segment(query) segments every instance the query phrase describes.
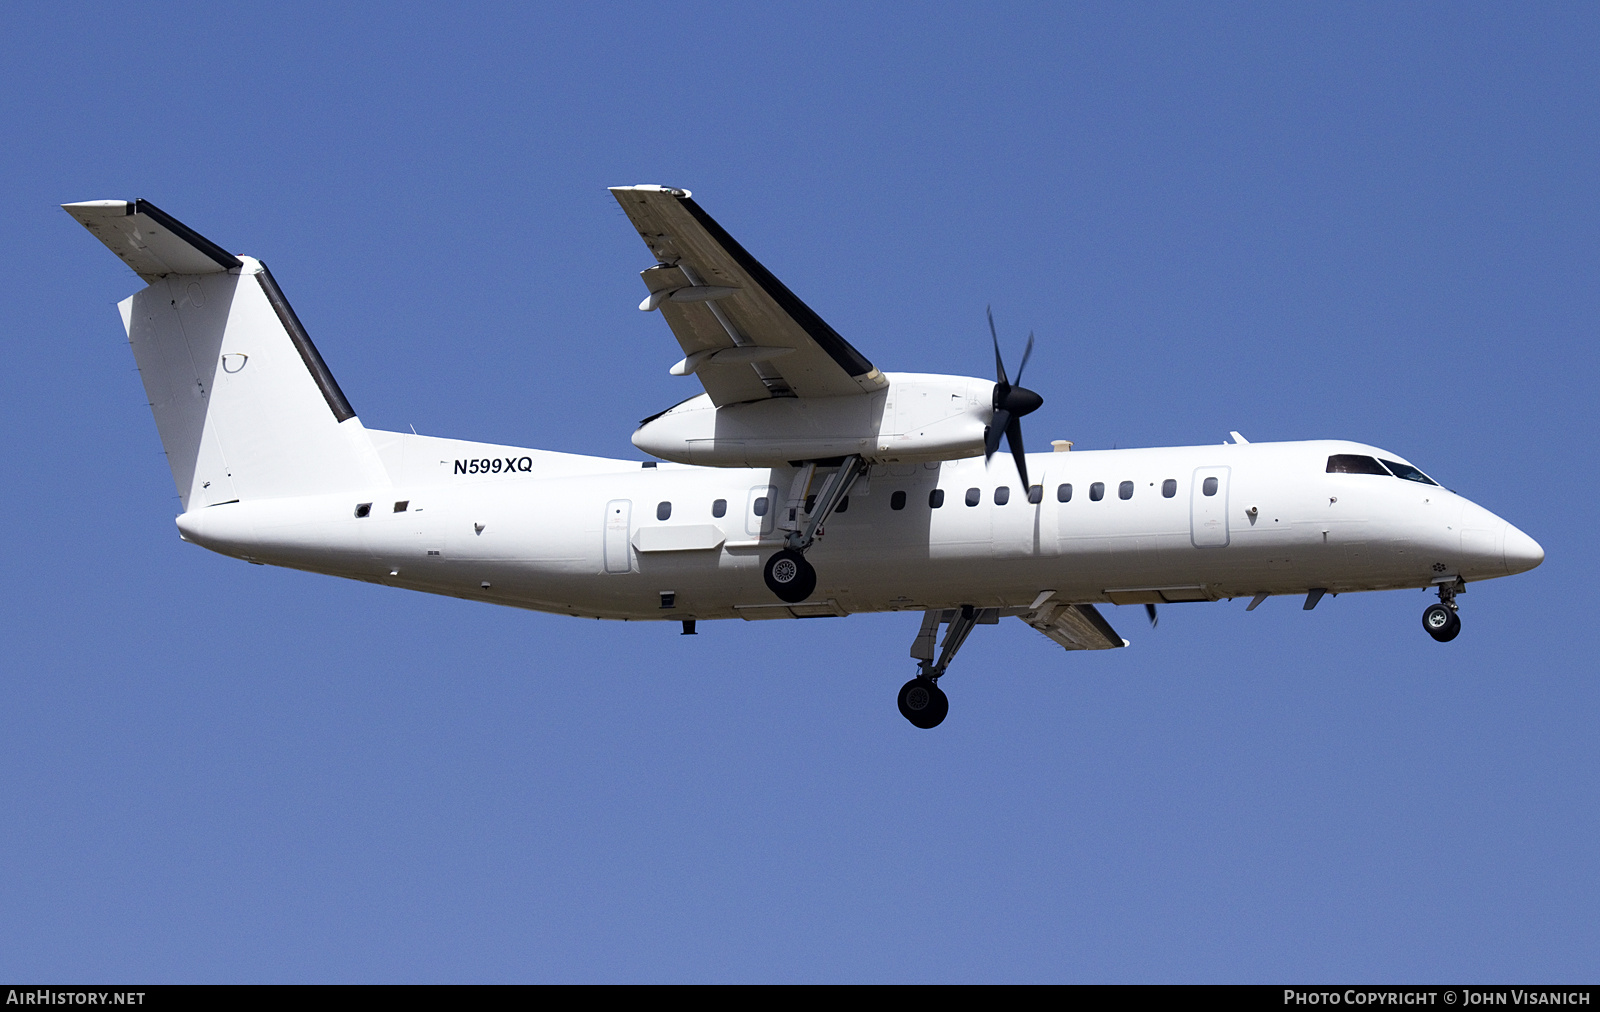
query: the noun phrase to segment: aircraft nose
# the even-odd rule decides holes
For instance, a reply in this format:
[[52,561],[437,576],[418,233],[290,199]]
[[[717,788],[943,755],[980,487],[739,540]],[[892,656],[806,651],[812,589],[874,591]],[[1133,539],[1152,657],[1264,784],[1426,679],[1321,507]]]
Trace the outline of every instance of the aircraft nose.
[[1544,559],[1544,550],[1536,541],[1515,527],[1507,523],[1504,539],[1504,561],[1508,574],[1516,574],[1530,570],[1540,565]]

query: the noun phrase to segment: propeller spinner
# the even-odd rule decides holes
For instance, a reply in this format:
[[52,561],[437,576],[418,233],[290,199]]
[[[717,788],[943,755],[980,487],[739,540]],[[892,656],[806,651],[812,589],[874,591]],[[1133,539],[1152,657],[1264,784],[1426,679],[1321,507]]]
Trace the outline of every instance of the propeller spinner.
[[1016,385],[1010,382],[1004,367],[991,307],[988,311],[988,320],[995,351],[997,379],[993,399],[993,412],[985,441],[985,460],[989,459],[997,450],[1003,433],[1012,453],[1025,491],[1030,487],[1021,428],[1021,418],[1042,406],[1043,400],[1040,395],[1021,386],[1021,378],[1034,346],[1034,335],[1030,332],[1018,372]]

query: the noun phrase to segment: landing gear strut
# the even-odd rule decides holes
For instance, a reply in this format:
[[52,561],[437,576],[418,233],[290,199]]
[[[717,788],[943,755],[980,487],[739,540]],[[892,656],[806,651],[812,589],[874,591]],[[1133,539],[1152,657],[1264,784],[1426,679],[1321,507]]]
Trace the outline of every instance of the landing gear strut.
[[859,456],[852,455],[843,459],[836,471],[825,480],[819,493],[813,496],[808,492],[816,470],[816,463],[807,463],[797,471],[786,507],[782,525],[785,530],[785,547],[769,558],[763,569],[764,582],[775,596],[787,603],[799,603],[809,597],[815,589],[817,578],[814,568],[803,556],[822,533],[823,524],[848,494],[851,487],[866,469]]
[[[916,727],[928,730],[940,724],[948,713],[949,699],[936,684],[976,624],[992,624],[998,622],[999,609],[977,609],[969,604],[957,609],[936,609],[925,612],[923,623],[911,650],[911,656],[919,661],[919,674],[900,688],[897,701],[901,714]],[[948,627],[935,661],[935,644],[939,626],[948,622]]]
[[1425,629],[1432,638],[1439,642],[1447,642],[1453,640],[1460,633],[1461,623],[1455,598],[1459,588],[1456,582],[1439,585],[1439,603],[1430,606],[1425,610],[1422,620]]

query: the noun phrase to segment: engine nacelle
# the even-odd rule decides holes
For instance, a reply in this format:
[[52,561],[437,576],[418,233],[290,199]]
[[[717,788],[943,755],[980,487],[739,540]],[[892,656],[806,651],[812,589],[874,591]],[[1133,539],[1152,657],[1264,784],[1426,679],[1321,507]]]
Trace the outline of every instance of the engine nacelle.
[[870,394],[824,398],[774,398],[716,408],[703,393],[645,422],[632,436],[633,445],[654,456],[685,464],[731,467],[780,466],[788,462],[858,455],[873,463],[931,461],[982,455],[986,431],[993,409],[994,381],[932,374],[888,373],[889,387]]

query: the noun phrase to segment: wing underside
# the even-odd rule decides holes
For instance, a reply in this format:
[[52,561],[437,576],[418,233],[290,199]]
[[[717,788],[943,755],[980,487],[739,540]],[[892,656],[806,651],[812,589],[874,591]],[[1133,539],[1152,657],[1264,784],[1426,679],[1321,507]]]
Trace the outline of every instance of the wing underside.
[[888,383],[872,364],[753,257],[683,191],[657,186],[613,187],[611,191],[659,263],[641,273],[649,294],[640,308],[661,311],[686,355],[676,372],[696,374],[717,406],[778,396],[821,397],[856,395],[881,389]]
[[1127,645],[1094,606],[1086,603],[1062,604],[1052,599],[1022,617],[1025,622],[1068,650],[1091,650],[1120,648]]

